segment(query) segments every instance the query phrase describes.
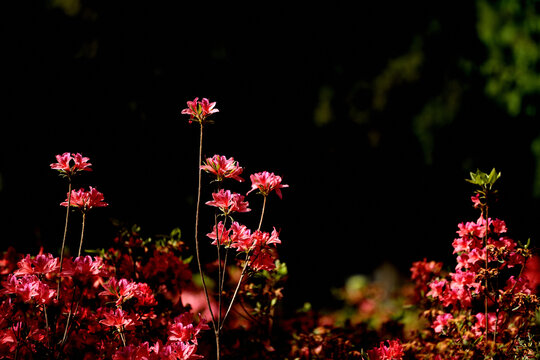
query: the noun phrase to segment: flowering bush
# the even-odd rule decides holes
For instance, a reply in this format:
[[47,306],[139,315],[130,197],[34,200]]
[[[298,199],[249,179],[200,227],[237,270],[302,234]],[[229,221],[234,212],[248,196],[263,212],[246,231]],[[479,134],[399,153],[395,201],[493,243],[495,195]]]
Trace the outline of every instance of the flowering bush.
[[[203,129],[214,121],[209,118],[219,112],[215,102],[196,98],[181,112],[200,127],[197,202],[195,214],[194,255],[178,229],[153,238],[142,236],[140,227],[114,221],[118,233],[106,248],[82,250],[86,220],[90,213],[108,205],[103,194],[95,188],[73,190],[72,185],[79,175],[92,170],[90,159],[79,154],[66,153],[56,156],[57,162],[50,165],[68,184],[66,199],[60,203],[66,210],[61,250],[58,256],[40,250],[36,255],[20,254],[11,246],[0,259],[0,357],[10,359],[201,359],[360,359],[364,360],[441,359],[539,359],[538,331],[540,260],[527,245],[509,238],[506,222],[489,216],[489,209],[497,194],[494,186],[501,173],[473,173],[469,181],[478,187],[471,201],[480,214],[478,220],[459,224],[456,238],[452,244],[457,264],[450,270],[439,262],[423,260],[412,263],[410,281],[400,288],[389,289],[362,276],[352,276],[343,288],[334,291],[344,306],[328,311],[316,311],[308,304],[286,318],[279,309],[288,274],[286,264],[280,261],[277,253],[281,232],[274,227],[263,227],[264,215],[273,192],[280,200],[287,186],[279,175],[266,171],[250,174],[250,185],[245,193],[238,193],[224,187],[228,181],[244,182],[244,170],[234,158],[218,155],[202,159]],[[74,211],[82,220],[78,256],[64,257],[70,214]],[[205,205],[214,210],[213,225],[204,231],[204,240],[198,238],[201,199],[204,195]],[[206,241],[215,249],[216,259],[207,264],[201,263],[199,241]],[[262,195],[262,208],[257,216],[248,201]],[[203,195],[203,172],[209,177],[214,189]],[[250,216],[256,216],[255,227],[247,227]]]

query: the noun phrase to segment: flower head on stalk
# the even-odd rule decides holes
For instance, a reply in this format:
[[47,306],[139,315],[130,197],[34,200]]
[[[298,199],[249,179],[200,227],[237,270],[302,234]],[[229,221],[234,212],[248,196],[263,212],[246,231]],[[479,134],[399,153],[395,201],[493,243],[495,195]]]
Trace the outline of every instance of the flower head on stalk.
[[[84,212],[93,208],[98,207],[104,207],[108,206],[108,203],[104,202],[104,195],[91,186],[89,191],[86,191],[82,188],[78,190],[72,190],[71,197],[70,206],[79,208],[80,210]],[[68,207],[68,199],[67,199],[59,205]],[[68,195],[69,199],[69,193]]]
[[222,211],[224,215],[228,215],[233,212],[248,212],[252,210],[248,208],[249,204],[247,201],[244,201],[244,196],[237,193],[233,193],[229,190],[220,189],[218,193],[213,193],[212,196],[214,200],[206,202],[206,205],[218,207]]
[[203,98],[202,101],[199,101],[197,96],[193,101],[187,101],[187,108],[183,109],[180,113],[190,115],[190,119],[189,122],[196,121],[202,125],[209,122],[211,121],[206,118],[210,115],[214,113],[219,112],[215,107],[216,102],[209,102],[208,98]]
[[262,172],[253,174],[250,177],[252,184],[252,188],[246,195],[255,190],[259,190],[259,193],[266,197],[273,189],[281,200],[282,197],[281,190],[279,189],[288,187],[290,185],[282,184],[282,178],[272,173],[265,171]]
[[216,181],[220,182],[221,181],[226,178],[230,178],[242,182],[245,180],[239,176],[243,172],[243,168],[239,166],[237,161],[235,161],[232,157],[228,159],[225,156],[215,155],[211,158],[207,158],[205,162],[201,167],[201,169],[216,176]]
[[84,171],[93,171],[90,167],[92,164],[88,162],[90,158],[84,157],[79,153],[73,155],[68,152],[61,154],[56,155],[57,163],[50,164],[51,169],[59,170],[60,176],[66,177],[69,179],[74,175],[79,172]]

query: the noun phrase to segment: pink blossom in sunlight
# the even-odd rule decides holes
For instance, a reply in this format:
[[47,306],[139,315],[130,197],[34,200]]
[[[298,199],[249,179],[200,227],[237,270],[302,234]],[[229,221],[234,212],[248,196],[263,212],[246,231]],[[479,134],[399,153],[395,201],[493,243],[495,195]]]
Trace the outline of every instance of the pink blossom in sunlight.
[[[103,194],[98,191],[94,188],[90,186],[89,191],[86,191],[82,188],[78,190],[72,190],[71,195],[71,199],[66,198],[66,200],[59,205],[68,207],[68,201],[69,199],[70,206],[80,208],[83,212],[97,207],[106,207],[110,204],[104,202],[104,198]],[[69,194],[66,196],[69,197]]]
[[203,318],[197,325],[194,325],[194,321],[193,316],[190,312],[186,312],[174,318],[173,322],[168,329],[168,341],[180,341],[186,343],[190,341],[197,345],[197,336],[201,330],[206,330],[210,329],[206,323]]
[[207,235],[210,239],[215,240],[210,244],[214,245],[217,245],[218,237],[219,239],[219,244],[221,245],[225,245],[229,244],[230,240],[229,239],[229,234],[231,230],[228,230],[224,229],[224,224],[220,221],[218,224],[218,230],[216,235],[216,228],[215,224],[213,227],[213,231],[212,232],[207,234]]
[[246,251],[250,249],[253,243],[251,234],[251,230],[246,227],[245,225],[241,225],[237,222],[233,222],[230,228],[231,232],[230,237],[231,247],[238,249],[240,251]]
[[119,328],[125,327],[123,328],[131,327],[137,325],[133,318],[121,309],[117,308],[108,312],[104,312],[103,315],[106,318],[101,320],[98,322],[104,325]]
[[226,178],[230,178],[242,182],[245,180],[239,176],[243,172],[243,168],[239,166],[237,162],[233,158],[227,159],[225,156],[215,155],[211,158],[207,158],[205,162],[201,167],[201,169],[216,176],[216,181],[221,181]]
[[58,170],[62,176],[65,176],[69,178],[75,174],[82,171],[93,171],[90,167],[92,164],[88,162],[90,158],[84,157],[79,153],[72,155],[68,152],[67,152],[60,155],[56,155],[57,163],[50,164],[51,169]]
[[264,270],[271,271],[276,268],[275,261],[277,260],[277,256],[275,250],[271,248],[265,247],[255,247],[251,258],[249,266],[256,271]]
[[268,196],[273,189],[281,200],[282,197],[281,190],[279,189],[288,187],[288,185],[282,183],[282,178],[272,173],[266,171],[249,175],[252,183],[252,187],[250,191],[246,195],[255,190],[259,190],[259,192],[264,196]]
[[199,103],[201,108],[202,115],[205,117],[214,113],[219,112],[219,110],[215,108],[216,102],[208,102],[210,101],[206,98],[203,98],[201,102]]
[[[486,326],[486,322],[484,313],[478,313],[475,315],[476,323],[474,324],[472,329],[476,336],[478,337],[483,335],[485,331]],[[498,319],[495,313],[488,313],[488,332],[494,332],[497,326],[501,326],[503,322],[502,322],[504,315],[503,313],[500,313]]]
[[182,114],[186,114],[190,116],[189,122],[195,121],[203,124],[209,115],[219,112],[219,110],[215,108],[216,102],[209,102],[209,99],[203,98],[202,101],[198,101],[198,96],[192,101],[187,101],[187,107],[181,111]]
[[233,212],[248,212],[252,210],[248,208],[249,204],[247,201],[244,201],[244,196],[237,193],[233,193],[229,190],[220,189],[218,193],[213,193],[212,196],[214,200],[206,202],[206,205],[218,207],[225,215],[227,215]]
[[442,332],[447,325],[449,320],[453,319],[453,315],[449,313],[444,313],[446,314],[438,315],[435,321],[433,322],[432,327],[436,333],[438,333]]
[[475,194],[477,195],[471,197],[471,201],[473,202],[473,206],[474,208],[478,208],[482,205],[481,201],[479,197],[479,194]]
[[55,272],[59,269],[59,259],[54,257],[50,254],[45,255],[43,254],[38,254],[35,258],[31,258],[29,254],[24,258],[17,263],[19,269],[14,272],[14,275],[19,275],[32,274],[43,275]]
[[444,287],[447,283],[447,281],[443,279],[444,280],[438,280],[432,281],[429,285],[430,290],[426,295],[426,296],[430,296],[434,298],[438,298],[442,296]]
[[104,264],[102,258],[97,256],[93,258],[88,255],[84,256],[81,256],[74,259],[73,260],[69,258],[64,260],[62,276],[71,276],[78,279],[83,280],[93,277],[105,276],[107,274],[104,269]]

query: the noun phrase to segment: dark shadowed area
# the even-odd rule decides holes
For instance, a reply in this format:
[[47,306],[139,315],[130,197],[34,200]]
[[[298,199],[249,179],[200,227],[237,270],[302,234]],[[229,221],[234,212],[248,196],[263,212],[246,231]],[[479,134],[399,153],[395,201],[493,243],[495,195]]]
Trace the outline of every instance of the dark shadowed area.
[[[322,306],[331,300],[330,288],[340,286],[349,274],[369,273],[384,263],[392,263],[405,277],[412,262],[424,258],[449,261],[458,222],[476,220],[478,215],[471,206],[472,186],[464,181],[471,171],[496,169],[502,172],[499,188],[502,196],[492,213],[506,220],[511,234],[538,247],[540,208],[540,123],[537,112],[540,90],[540,19],[537,2],[457,1],[442,5],[427,1],[393,3],[363,2],[352,7],[327,3],[300,8],[277,4],[242,6],[226,3],[214,7],[172,2],[51,1],[13,2],[2,3],[1,109],[0,232],[2,251],[11,245],[24,252],[36,253],[40,246],[54,254],[61,245],[65,209],[58,204],[65,199],[68,184],[49,168],[57,153],[79,152],[91,159],[94,171],[77,177],[74,187],[93,186],[103,193],[110,207],[89,213],[87,247],[106,247],[114,234],[109,217],[140,225],[145,235],[167,233],[179,226],[187,244],[193,248],[199,126],[180,113],[195,96],[218,102],[214,125],[206,127],[203,155],[232,155],[245,169],[245,175],[266,170],[281,175],[289,188],[283,190],[283,199],[271,196],[263,229],[281,228],[280,258],[288,265],[290,276],[285,296],[291,308],[308,301]],[[256,228],[261,199],[253,193],[248,196],[254,214],[238,215],[238,220]],[[203,208],[202,235],[211,230],[210,210]],[[232,185],[235,191],[248,192],[249,182]],[[78,225],[72,222],[71,239],[76,242]],[[210,186],[202,194],[203,201],[210,200]]]

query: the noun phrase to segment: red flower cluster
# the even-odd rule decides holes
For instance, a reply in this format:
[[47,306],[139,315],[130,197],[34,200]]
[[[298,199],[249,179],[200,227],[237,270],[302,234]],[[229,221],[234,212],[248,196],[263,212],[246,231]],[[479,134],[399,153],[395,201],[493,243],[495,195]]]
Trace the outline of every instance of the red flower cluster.
[[384,342],[381,342],[379,347],[377,347],[371,350],[368,350],[369,360],[400,360],[404,357],[404,352],[401,343],[397,340],[388,340],[388,346],[385,345]]
[[268,196],[273,189],[281,200],[282,197],[281,190],[279,189],[288,187],[290,185],[282,184],[282,178],[272,173],[266,171],[261,172],[253,174],[250,177],[252,184],[252,188],[247,194],[255,190],[259,190],[259,193],[264,196]]
[[[204,320],[197,322],[189,312],[189,305],[180,303],[180,279],[191,278],[191,272],[186,275],[174,271],[189,271],[185,265],[180,266],[172,260],[183,263],[174,253],[177,242],[172,241],[149,250],[141,241],[118,241],[119,247],[103,254],[107,256],[65,258],[60,272],[59,259],[50,254],[27,255],[18,261],[12,274],[7,275],[0,291],[0,358],[35,358],[38,353],[44,358],[66,358],[159,359],[196,359],[201,358],[197,353],[199,332],[208,328]],[[115,255],[121,257],[122,252],[131,253],[131,267],[129,275],[143,279],[143,274],[150,275],[142,281],[116,277],[129,274],[123,273],[123,260],[115,261]],[[175,299],[166,297],[176,292]],[[152,262],[155,256],[160,256],[160,260]],[[61,278],[59,294],[56,289]],[[156,264],[160,265],[160,270],[156,270]],[[173,257],[161,256],[168,253]],[[142,257],[132,255],[138,252]],[[165,274],[173,278],[172,282]]]
[[207,117],[212,114],[220,111],[215,108],[216,102],[209,102],[209,99],[204,98],[200,101],[198,100],[198,96],[192,101],[187,101],[187,108],[183,109],[180,113],[190,115],[190,119],[189,122],[195,121],[201,124],[201,125],[207,122]]
[[213,227],[213,231],[206,235],[213,240],[212,245],[217,245],[218,238],[220,245],[236,249],[239,252],[249,254],[250,260],[248,265],[253,269],[257,271],[262,270],[273,270],[275,266],[276,255],[274,249],[275,245],[281,243],[279,236],[279,232],[274,228],[272,233],[257,231],[253,232],[244,225],[242,225],[237,222],[233,222],[229,229],[225,229],[224,223],[219,222],[216,230],[216,226]]
[[84,157],[78,153],[73,155],[67,152],[60,155],[56,155],[57,163],[50,164],[51,169],[59,170],[61,176],[64,176],[70,178],[75,174],[82,171],[93,171],[90,167],[92,164],[88,162],[90,158]]
[[[60,203],[61,206],[68,206],[68,201],[70,204],[70,206],[79,208],[80,210],[84,212],[93,208],[100,207],[105,207],[109,205],[104,201],[104,195],[98,191],[94,188],[90,186],[88,191],[86,191],[82,188],[78,190],[71,190],[71,199],[66,198],[64,202]],[[69,192],[66,196],[70,196]]]
[[234,212],[248,212],[252,210],[248,208],[249,204],[247,201],[244,201],[244,196],[237,193],[233,193],[229,190],[220,189],[217,193],[213,193],[212,196],[214,200],[206,202],[206,205],[212,206],[216,207],[220,209],[224,215],[228,215]]
[[228,159],[225,156],[215,155],[211,158],[207,158],[205,163],[201,167],[201,169],[216,176],[216,181],[221,181],[227,178],[230,178],[242,182],[245,180],[239,176],[243,173],[243,168],[238,165],[238,163],[232,157]]

